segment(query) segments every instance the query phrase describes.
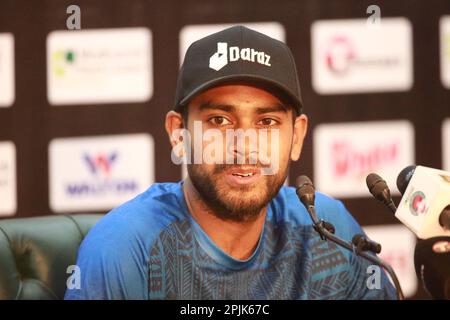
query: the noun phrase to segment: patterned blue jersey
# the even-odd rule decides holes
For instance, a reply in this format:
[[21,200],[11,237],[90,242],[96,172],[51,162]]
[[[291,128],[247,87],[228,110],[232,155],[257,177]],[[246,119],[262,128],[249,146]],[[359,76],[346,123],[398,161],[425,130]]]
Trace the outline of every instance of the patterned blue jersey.
[[[372,273],[368,271],[369,263],[345,249],[339,247],[333,243],[322,240],[312,227],[309,215],[291,187],[281,187],[279,194],[268,204],[267,217],[256,249],[248,260],[236,260],[219,248],[200,227],[189,213],[182,189],[182,183],[156,183],[146,191],[130,201],[114,209],[93,226],[80,247],[77,263],[80,269],[80,288],[67,289],[65,299],[396,299],[396,292],[383,271],[377,288],[368,285]],[[316,208],[318,217],[334,224],[337,236],[349,240],[362,229],[340,202],[316,192]]]

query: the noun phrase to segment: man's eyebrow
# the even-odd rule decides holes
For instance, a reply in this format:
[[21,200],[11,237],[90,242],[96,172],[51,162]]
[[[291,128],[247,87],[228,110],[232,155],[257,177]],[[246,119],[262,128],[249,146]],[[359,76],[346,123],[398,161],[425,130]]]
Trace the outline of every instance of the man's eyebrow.
[[[224,104],[219,104],[213,103],[209,101],[204,101],[206,102],[202,102],[199,106],[199,110],[201,111],[206,110],[220,110],[222,111],[231,113],[236,111],[236,107],[232,105]],[[280,112],[287,113],[289,108],[282,104],[279,103],[274,105],[265,107],[259,107],[255,108],[255,113],[258,114],[262,114],[274,112]]]
[[221,110],[227,112],[233,112],[237,109],[232,105],[220,104],[216,104],[209,101],[207,101],[200,104],[199,109],[200,111],[207,110]]
[[280,104],[276,104],[276,105],[265,107],[258,107],[255,112],[258,114],[262,114],[274,112],[282,112],[286,113],[288,112],[288,108],[284,105]]

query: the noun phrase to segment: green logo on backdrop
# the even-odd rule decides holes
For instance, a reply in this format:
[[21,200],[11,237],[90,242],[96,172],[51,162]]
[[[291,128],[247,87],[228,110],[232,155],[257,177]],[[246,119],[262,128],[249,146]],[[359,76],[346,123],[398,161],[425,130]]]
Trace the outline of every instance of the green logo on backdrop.
[[65,75],[67,68],[67,66],[72,65],[75,63],[76,57],[75,53],[71,50],[57,50],[59,51],[55,51],[52,55],[52,65],[54,74],[61,77]]

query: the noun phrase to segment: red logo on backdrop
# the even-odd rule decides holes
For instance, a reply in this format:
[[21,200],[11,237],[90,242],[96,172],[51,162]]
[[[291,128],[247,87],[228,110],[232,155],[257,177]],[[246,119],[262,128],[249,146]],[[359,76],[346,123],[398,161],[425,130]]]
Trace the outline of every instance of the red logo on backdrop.
[[333,162],[333,174],[338,177],[342,177],[348,175],[363,175],[370,171],[376,170],[383,166],[392,165],[398,158],[400,145],[398,142],[383,144],[385,145],[378,144],[364,150],[359,150],[352,145],[350,141],[337,141],[332,144],[331,151],[331,158]]
[[347,72],[351,62],[355,57],[355,52],[353,46],[350,42],[349,39],[343,36],[337,36],[332,38],[326,50],[325,56],[326,60],[326,64],[329,70],[334,73],[339,74],[343,74]]
[[395,269],[403,271],[407,270],[408,266],[408,257],[407,253],[403,250],[397,250],[390,250],[386,252],[380,254],[380,257],[384,260],[390,264],[394,266]]

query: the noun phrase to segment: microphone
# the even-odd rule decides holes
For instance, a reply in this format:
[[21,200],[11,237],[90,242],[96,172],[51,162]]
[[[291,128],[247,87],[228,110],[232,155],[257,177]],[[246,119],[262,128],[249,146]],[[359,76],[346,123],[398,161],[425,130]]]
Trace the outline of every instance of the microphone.
[[352,242],[356,247],[358,251],[370,251],[375,253],[378,254],[381,252],[382,246],[378,243],[369,239],[363,235],[361,234],[357,234],[352,238]]
[[394,203],[391,196],[390,190],[385,180],[381,178],[378,174],[372,173],[366,177],[366,183],[368,188],[370,192],[374,197],[385,205],[390,209],[392,213],[396,212],[397,208]]
[[401,171],[397,179],[397,185],[400,191],[403,195],[395,215],[399,220],[421,239],[426,239],[434,237],[445,236],[450,237],[450,172],[421,166],[409,166]]
[[319,221],[315,212],[314,206],[315,200],[315,188],[311,180],[307,176],[303,175],[297,178],[296,183],[297,188],[296,189],[296,193],[302,203],[307,209],[310,214],[313,221],[315,225],[314,227],[320,234],[322,239],[325,239],[321,232],[321,229],[324,228],[329,232],[333,234],[335,233],[335,227],[330,223],[323,220]]
[[418,240],[415,248],[414,259],[415,268],[417,277],[421,280],[423,286],[430,296],[436,299],[450,299],[450,237],[435,237],[424,240]]
[[399,191],[402,195],[404,194],[409,183],[413,175],[416,168],[416,165],[412,165],[405,167],[399,174],[396,181],[396,184]]
[[307,176],[303,175],[297,178],[296,183],[296,191],[297,195],[306,208],[311,207],[309,206],[314,206],[315,200],[315,188],[311,180]]
[[[315,210],[314,199],[315,201],[315,187],[309,178],[303,175],[297,178],[296,183],[296,193],[300,201],[306,208],[313,222],[314,229],[319,233],[322,240],[329,240],[350,251],[374,264],[378,265],[384,268],[392,278],[397,291],[397,298],[402,301],[404,297],[400,284],[396,275],[391,266],[379,258],[366,252],[366,250],[377,249],[376,243],[372,243],[365,237],[362,235],[356,238],[352,238],[358,241],[356,246],[352,243],[350,243],[336,236],[326,228],[327,224],[333,226],[329,223],[318,219]],[[356,247],[359,243],[360,248]],[[381,250],[381,245],[379,249]]]
[[405,225],[418,236],[414,254],[414,262],[416,274],[428,294],[435,299],[450,299],[450,181],[450,174],[444,171],[420,166],[408,166],[401,171],[397,178],[397,187],[403,196],[400,203],[399,208],[395,215]]

